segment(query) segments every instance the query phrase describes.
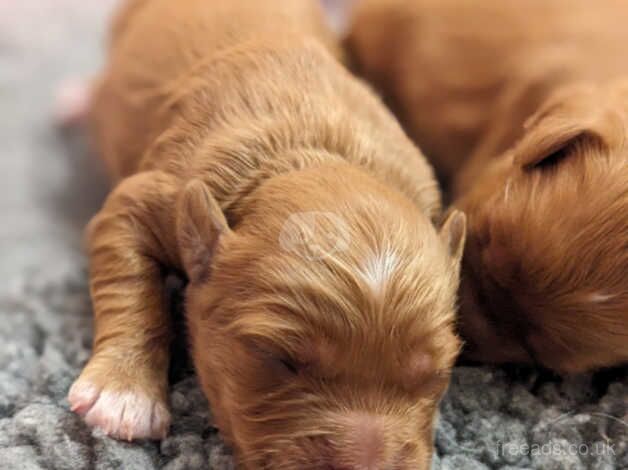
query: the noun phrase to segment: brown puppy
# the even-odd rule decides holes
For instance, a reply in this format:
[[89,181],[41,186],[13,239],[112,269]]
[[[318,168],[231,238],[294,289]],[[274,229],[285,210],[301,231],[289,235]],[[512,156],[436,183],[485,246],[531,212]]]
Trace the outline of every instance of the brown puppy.
[[242,467],[254,469],[426,469],[431,456],[433,420],[460,345],[453,326],[459,264],[464,243],[465,219],[459,212],[449,217],[438,234],[432,223],[439,215],[439,196],[432,170],[392,117],[368,89],[349,75],[334,56],[338,51],[322,23],[316,2],[303,0],[215,0],[146,0],[128,3],[115,25],[110,60],[92,102],[91,114],[99,147],[115,179],[121,180],[88,228],[95,335],[93,355],[68,395],[73,408],[91,423],[120,438],[160,437],[168,430],[167,375],[171,330],[164,300],[163,276],[171,268],[187,273],[186,311],[195,365],[218,426],[235,449]]
[[620,0],[589,2],[582,0],[532,0],[524,2],[489,0],[364,0],[357,9],[348,43],[358,67],[381,88],[444,179],[451,184],[454,206],[466,210],[470,222],[463,272],[461,317],[469,357],[487,361],[535,361],[558,371],[575,372],[628,361],[628,151],[625,140],[628,118],[628,87],[621,80],[628,75],[628,6]]

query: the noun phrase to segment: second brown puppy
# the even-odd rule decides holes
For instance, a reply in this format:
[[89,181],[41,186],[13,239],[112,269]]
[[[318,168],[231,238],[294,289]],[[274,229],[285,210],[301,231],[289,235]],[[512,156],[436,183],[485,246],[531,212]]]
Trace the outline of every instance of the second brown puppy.
[[534,362],[561,372],[576,372],[628,362],[628,148],[625,143],[628,125],[628,6],[622,0],[528,0],[524,2],[505,0],[364,0],[359,3],[348,44],[361,71],[379,86],[451,190],[454,206],[465,210],[469,218],[469,232],[463,269],[461,320],[467,356],[484,361]]

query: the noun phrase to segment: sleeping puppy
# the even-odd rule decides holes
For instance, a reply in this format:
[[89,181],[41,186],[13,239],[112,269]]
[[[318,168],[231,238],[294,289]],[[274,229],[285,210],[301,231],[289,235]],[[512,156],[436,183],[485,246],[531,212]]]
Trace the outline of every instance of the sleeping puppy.
[[453,324],[460,262],[465,236],[465,215],[454,211],[437,231],[432,222],[439,218],[439,194],[432,170],[383,105],[340,65],[338,48],[323,25],[317,2],[302,0],[233,0],[226,2],[203,0],[143,0],[127,3],[115,23],[109,62],[91,100],[91,119],[98,146],[117,185],[87,229],[95,323],[94,353],[68,394],[71,406],[91,424],[118,438],[161,438],[168,430],[167,381],[171,327],[164,297],[164,274],[173,269],[187,274],[186,315],[196,370],[222,434],[234,447],[242,469],[427,469],[431,455],[434,417],[460,346]]
[[628,148],[625,141],[628,118],[628,40],[628,6],[619,0],[604,0],[595,4],[582,0],[533,0],[522,3],[492,0],[364,0],[357,9],[348,45],[362,73],[379,86],[412,135],[433,162],[441,177],[450,184],[454,206],[468,212],[469,232],[463,265],[461,296],[461,325],[468,357],[490,362],[534,362],[560,372],[578,372],[628,361]]

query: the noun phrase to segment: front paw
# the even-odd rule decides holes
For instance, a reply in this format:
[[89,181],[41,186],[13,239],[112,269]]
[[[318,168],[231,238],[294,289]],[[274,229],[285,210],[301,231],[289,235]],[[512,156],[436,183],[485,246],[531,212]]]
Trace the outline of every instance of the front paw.
[[68,398],[72,410],[82,416],[88,425],[102,430],[109,436],[130,441],[136,439],[161,439],[166,437],[170,423],[170,414],[165,400],[158,397],[154,392],[156,384],[148,384],[140,382],[134,383],[111,374],[99,378],[91,377],[84,372],[75,382],[69,391]]

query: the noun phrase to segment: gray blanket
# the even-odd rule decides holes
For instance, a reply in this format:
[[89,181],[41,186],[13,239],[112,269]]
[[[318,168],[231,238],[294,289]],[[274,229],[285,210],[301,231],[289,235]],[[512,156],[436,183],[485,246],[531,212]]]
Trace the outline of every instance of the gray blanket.
[[[210,410],[196,383],[183,344],[177,345],[171,374],[173,423],[169,437],[160,443],[126,443],[112,440],[87,428],[68,408],[66,392],[90,354],[91,318],[84,259],[81,249],[81,230],[88,217],[97,209],[107,188],[94,160],[89,156],[79,136],[60,135],[51,122],[54,89],[67,76],[88,76],[96,70],[101,56],[99,41],[113,0],[22,0],[0,2],[0,271],[3,281],[0,287],[0,469],[218,469],[232,469],[231,459],[211,421]],[[623,369],[562,380],[535,370],[458,367],[444,403],[436,436],[434,469],[541,469],[604,470],[628,468],[628,374]],[[178,297],[175,291],[172,310],[177,311]]]

